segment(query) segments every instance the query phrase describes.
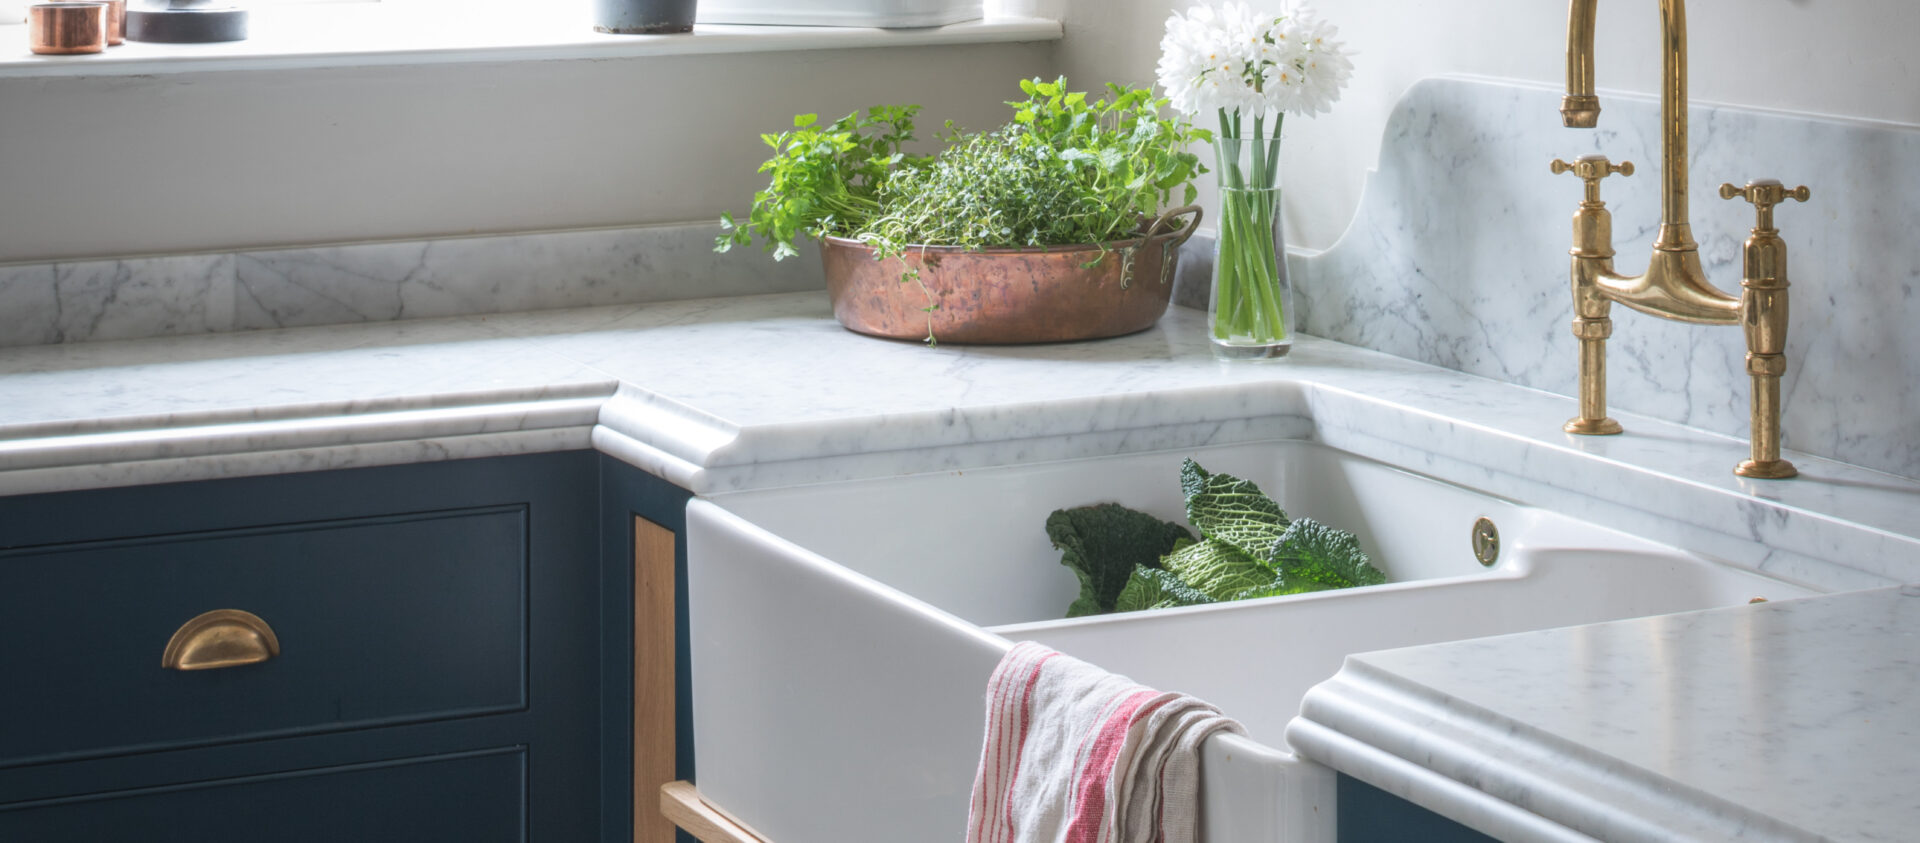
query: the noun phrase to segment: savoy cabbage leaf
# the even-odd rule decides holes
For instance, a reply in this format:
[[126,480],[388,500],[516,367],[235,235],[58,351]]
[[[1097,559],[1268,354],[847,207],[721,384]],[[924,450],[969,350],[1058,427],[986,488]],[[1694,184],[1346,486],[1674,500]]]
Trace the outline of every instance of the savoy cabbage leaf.
[[1189,457],[1181,467],[1181,486],[1186,498],[1188,521],[1206,537],[1226,543],[1251,556],[1266,557],[1289,524],[1289,519],[1276,503],[1251,482],[1231,475],[1209,473]]
[[1192,535],[1182,526],[1111,503],[1054,511],[1046,521],[1046,532],[1054,547],[1062,551],[1061,563],[1075,572],[1081,584],[1080,594],[1068,609],[1067,617],[1110,612],[1137,567],[1160,568],[1162,556],[1172,551],[1180,541],[1191,541]]
[[1190,586],[1176,574],[1164,569],[1138,567],[1116,600],[1115,611],[1122,612],[1205,604],[1215,602],[1214,598]]
[[1285,575],[1276,572],[1272,580],[1265,584],[1245,589],[1231,596],[1228,601],[1247,600],[1288,595],[1327,590],[1333,587],[1303,580],[1298,582],[1290,581]]
[[1273,546],[1267,557],[1284,581],[1293,586],[1317,585],[1322,588],[1341,588],[1386,583],[1386,577],[1371,565],[1370,560],[1353,535],[1307,518],[1293,521]]
[[1163,566],[1193,588],[1216,600],[1228,600],[1239,592],[1273,581],[1276,572],[1266,563],[1241,551],[1232,545],[1213,538],[1207,538],[1202,541],[1179,548],[1162,560]]

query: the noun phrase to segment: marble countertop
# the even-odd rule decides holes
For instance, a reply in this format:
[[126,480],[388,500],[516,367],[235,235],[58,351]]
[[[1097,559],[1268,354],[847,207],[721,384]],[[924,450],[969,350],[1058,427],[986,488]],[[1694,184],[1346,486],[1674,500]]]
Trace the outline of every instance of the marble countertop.
[[818,292],[0,350],[0,495],[592,447],[651,471],[697,493],[1278,438],[1306,438],[1522,502],[1574,511],[1600,523],[1830,591],[1920,580],[1920,482],[1796,454],[1803,477],[1789,482],[1746,481],[1728,470],[1745,455],[1745,442],[1669,423],[1623,415],[1630,432],[1622,437],[1571,437],[1558,427],[1574,410],[1569,399],[1305,336],[1281,362],[1225,364],[1210,357],[1201,312],[1174,307],[1154,329],[1124,338],[1064,345],[940,347],[867,338],[842,330]]
[[1920,817],[1912,786],[1920,775],[1920,634],[1920,586],[1907,586],[1354,655],[1339,674],[1309,693],[1287,736],[1298,752],[1503,840],[1702,841],[1892,841],[1913,839]]
[[[859,336],[840,329],[818,292],[173,338],[0,349],[0,494],[19,494],[593,447],[700,493],[1284,438],[1309,439],[1480,491],[1551,509],[1831,592],[1920,581],[1920,483],[1796,453],[1802,477],[1780,483],[1737,478],[1729,469],[1747,453],[1744,441],[1627,414],[1628,435],[1587,439],[1560,432],[1572,400],[1307,336],[1281,361],[1221,364],[1209,354],[1202,312],[1174,307],[1154,329],[1124,338],[1062,345],[936,348]],[[1701,828],[1818,826],[1843,809],[1781,798],[1799,781],[1780,771],[1756,803],[1730,801],[1781,759],[1813,758],[1793,775],[1823,774],[1827,759],[1875,749],[1861,719],[1879,714],[1853,691],[1910,694],[1911,675],[1871,680],[1851,667],[1911,643],[1913,628],[1868,639],[1908,605],[1893,592],[1645,621],[1446,646],[1447,661],[1387,653],[1355,661],[1341,677],[1370,694],[1328,704],[1389,727],[1397,706],[1428,705],[1496,738],[1535,727],[1544,746],[1585,764],[1555,787],[1601,794],[1593,776],[1630,767],[1678,778],[1694,790],[1655,787],[1630,777],[1608,804],[1658,806],[1677,822],[1691,816],[1673,801],[1696,796],[1718,807]],[[1541,825],[1541,816],[1431,774],[1428,785],[1468,800],[1467,816]],[[1831,781],[1854,800],[1894,799],[1897,779],[1853,781],[1847,771]],[[1816,651],[1816,638],[1767,634],[1812,623],[1861,641]],[[1411,762],[1381,753],[1332,761],[1340,770],[1409,769]],[[1508,702],[1490,721],[1456,717],[1481,702]],[[1602,730],[1624,711],[1651,718],[1624,732]],[[1473,696],[1503,681],[1519,689],[1506,701]],[[1477,780],[1484,758],[1459,759],[1461,780]],[[1773,709],[1770,694],[1809,690]],[[1754,803],[1800,813],[1754,815]],[[1632,819],[1600,810],[1602,827]],[[1718,737],[1730,745],[1695,757]]]

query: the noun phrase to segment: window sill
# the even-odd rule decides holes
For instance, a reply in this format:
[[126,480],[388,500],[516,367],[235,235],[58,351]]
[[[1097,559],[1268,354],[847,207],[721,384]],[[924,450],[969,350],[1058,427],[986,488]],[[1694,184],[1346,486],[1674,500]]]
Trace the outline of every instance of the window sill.
[[475,14],[457,19],[396,3],[349,6],[286,7],[254,11],[251,38],[243,42],[183,45],[129,42],[100,54],[73,56],[38,56],[25,51],[25,26],[0,24],[0,43],[12,43],[0,57],[0,78],[75,76],[125,76],[203,72],[456,63],[618,59],[663,56],[1050,41],[1064,37],[1058,20],[1027,17],[998,17],[937,27],[910,29],[699,24],[693,33],[680,35],[611,35],[596,33],[581,19]]

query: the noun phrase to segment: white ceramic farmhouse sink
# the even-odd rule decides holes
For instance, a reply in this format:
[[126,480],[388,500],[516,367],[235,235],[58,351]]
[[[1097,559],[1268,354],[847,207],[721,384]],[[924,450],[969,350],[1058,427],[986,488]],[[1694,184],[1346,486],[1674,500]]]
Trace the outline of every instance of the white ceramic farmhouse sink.
[[[1308,687],[1333,674],[1348,653],[1804,595],[1806,590],[1549,512],[1531,509],[1303,441],[1274,442],[735,493],[692,502],[688,512],[690,614],[697,782],[705,799],[773,842],[960,840],[980,743],[985,680],[1011,641],[1035,640],[1153,686],[1208,698],[1248,726],[1248,737],[1215,736],[1204,750],[1204,826],[1209,842],[1331,840],[1333,774],[1290,753],[1283,732]],[[1393,582],[1384,586],[1134,614],[1060,620],[1078,585],[1044,535],[1043,520],[1056,508],[1111,501],[1183,522],[1178,467],[1190,455],[1210,470],[1254,479],[1294,517],[1307,516],[1353,532]],[[1473,524],[1484,516],[1499,528],[1502,548],[1496,565],[1483,568],[1472,550]]]

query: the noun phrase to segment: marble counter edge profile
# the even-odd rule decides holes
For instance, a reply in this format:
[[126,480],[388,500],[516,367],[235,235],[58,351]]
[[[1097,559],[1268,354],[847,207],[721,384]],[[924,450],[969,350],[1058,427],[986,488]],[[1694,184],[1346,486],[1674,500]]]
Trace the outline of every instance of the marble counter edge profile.
[[[1339,672],[1310,690],[1286,732],[1287,742],[1302,756],[1503,841],[1638,840],[1708,841],[1735,839],[1776,823],[1763,815],[1511,719],[1381,670],[1359,654],[1349,657]],[[1767,840],[1812,840],[1775,829]]]
[[0,470],[0,496],[55,493],[106,488],[225,479],[554,452],[587,449],[591,443],[591,425],[409,438],[353,444],[321,445],[294,449],[243,452],[187,457],[134,460],[16,470]]
[[[1797,843],[1848,838],[1848,828],[1871,839],[1910,822],[1900,811],[1898,765],[1911,754],[1912,732],[1901,723],[1863,714],[1844,723],[1801,720],[1810,710],[1903,709],[1904,686],[1874,692],[1859,685],[1809,686],[1795,674],[1777,673],[1771,683],[1754,688],[1708,671],[1676,698],[1670,677],[1653,668],[1671,651],[1722,652],[1723,637],[1761,634],[1777,643],[1793,640],[1790,658],[1830,660],[1833,652],[1866,649],[1858,636],[1910,637],[1912,613],[1888,608],[1920,593],[1913,585],[1814,597],[1354,654],[1335,675],[1310,689],[1286,731],[1287,743],[1303,757],[1502,840],[1757,840]],[[1649,749],[1643,736],[1656,727],[1641,718],[1703,717],[1756,695],[1785,707],[1798,734],[1786,749],[1762,733],[1744,743],[1712,731]],[[1868,722],[1883,732],[1881,756],[1852,778],[1884,781],[1881,793],[1856,794],[1858,783],[1807,768],[1798,777],[1748,765],[1758,744],[1775,752],[1806,753],[1808,743],[1847,745]],[[1565,703],[1569,687],[1611,686],[1614,714],[1598,719]],[[1747,675],[1781,654],[1758,645],[1743,659],[1737,652],[1720,659],[1726,672]],[[1873,662],[1835,668],[1848,673],[1903,669],[1899,644],[1886,644]],[[1575,643],[1608,653],[1601,667],[1564,661]],[[1859,799],[1853,803],[1805,786],[1811,779]],[[1747,733],[1737,721],[1724,727],[1731,734]],[[1879,806],[1879,813],[1858,814],[1862,806]],[[1849,624],[1827,625],[1837,615]]]

